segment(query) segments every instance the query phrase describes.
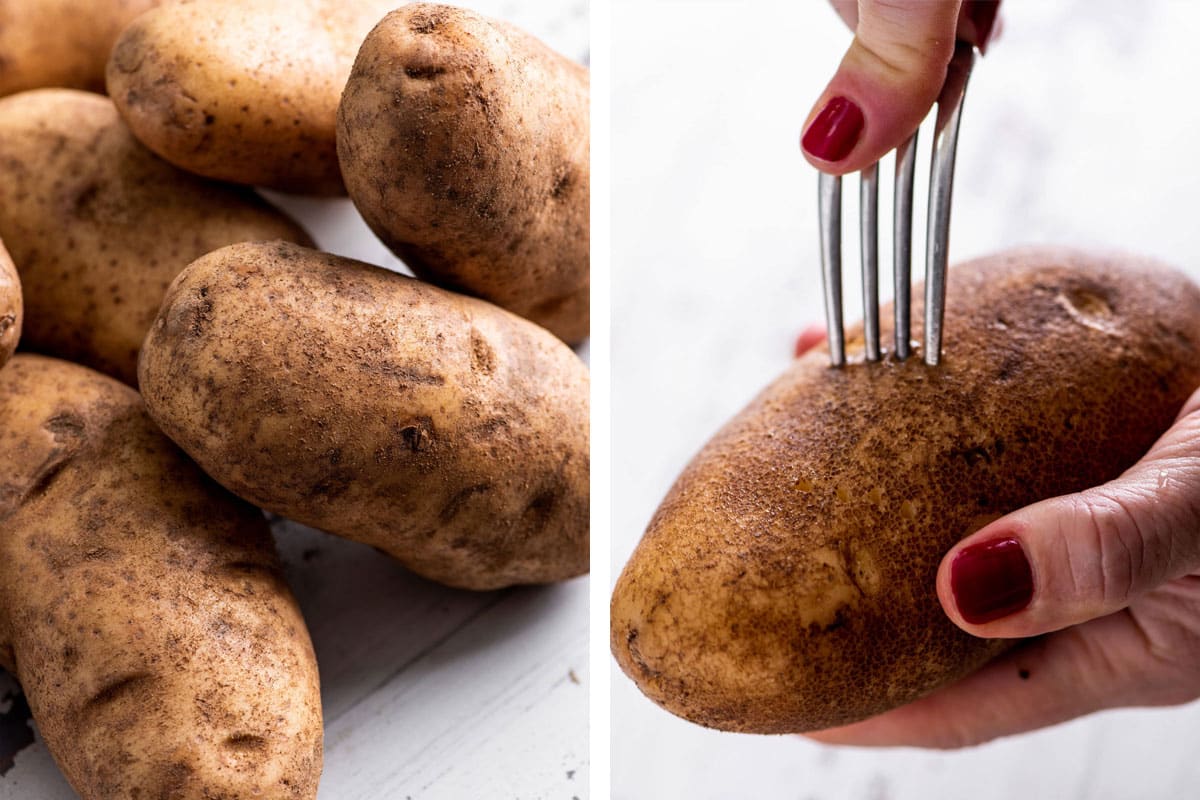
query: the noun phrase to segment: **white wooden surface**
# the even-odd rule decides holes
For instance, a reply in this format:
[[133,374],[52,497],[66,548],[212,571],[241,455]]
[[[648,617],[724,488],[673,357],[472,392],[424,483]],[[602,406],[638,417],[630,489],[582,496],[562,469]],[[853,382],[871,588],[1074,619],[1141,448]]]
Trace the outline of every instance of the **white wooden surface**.
[[[686,462],[717,428],[785,367],[798,329],[823,319],[819,295],[815,173],[798,153],[799,128],[850,38],[823,0],[684,2],[613,0],[613,554],[615,579],[660,499]],[[1158,255],[1200,277],[1200,163],[1200,109],[1193,87],[1200,70],[1200,5],[1188,2],[1129,3],[1124,0],[1004,0],[1004,34],[974,73],[962,124],[951,248],[956,261],[1022,243],[1057,242]],[[791,798],[797,800],[1058,799],[1182,798],[1200,796],[1199,707],[1111,712],[961,753],[827,748],[796,737],[758,737],[711,732],[674,718],[645,699],[614,665],[612,677],[613,798],[623,799]],[[847,265],[856,264],[856,181],[846,184]],[[845,300],[848,316],[858,317],[856,293]],[[918,191],[923,199],[926,167],[919,166]]]
[[[322,800],[505,798],[569,800],[588,797],[588,581],[586,577],[555,586],[477,593],[450,589],[418,578],[375,550],[277,519],[272,525],[293,587],[310,627],[320,667],[325,718],[325,770],[319,795]],[[588,0],[481,0],[461,4],[525,27],[564,54],[588,61]],[[271,196],[299,217],[324,249],[397,269],[402,266],[369,232],[348,202]],[[39,739],[18,751],[10,768],[0,776],[0,800],[64,800],[75,797]],[[28,724],[12,677],[0,672],[0,744],[20,740]]]

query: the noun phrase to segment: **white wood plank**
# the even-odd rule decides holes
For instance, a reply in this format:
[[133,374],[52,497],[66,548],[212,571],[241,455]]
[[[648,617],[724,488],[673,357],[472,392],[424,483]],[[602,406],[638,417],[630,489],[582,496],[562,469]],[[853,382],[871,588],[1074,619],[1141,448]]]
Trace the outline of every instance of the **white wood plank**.
[[[408,666],[404,673],[327,724],[326,746],[330,755],[322,785],[322,798],[565,797],[585,795],[587,752],[587,580],[581,579],[560,586],[511,590],[452,637]],[[483,793],[459,794],[470,786]]]

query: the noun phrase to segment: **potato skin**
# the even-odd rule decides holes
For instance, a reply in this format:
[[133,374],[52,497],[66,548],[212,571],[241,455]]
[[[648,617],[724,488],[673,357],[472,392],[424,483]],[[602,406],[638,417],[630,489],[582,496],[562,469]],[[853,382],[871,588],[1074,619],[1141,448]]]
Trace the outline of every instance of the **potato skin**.
[[21,285],[15,268],[2,241],[0,241],[0,367],[4,366],[15,350],[21,334],[23,310]]
[[238,241],[282,238],[308,244],[311,240],[298,225],[250,191],[197,178],[158,159],[131,136],[107,98],[79,91],[50,89],[27,92],[0,100],[0,234],[10,249],[21,274],[27,317],[22,340],[27,348],[87,365],[131,384],[135,382],[137,354],[169,284],[188,263],[204,253]]
[[149,148],[172,164],[207,177],[307,194],[344,195],[334,140],[337,105],[360,43],[372,26],[400,0],[259,0],[239,4],[232,14],[228,0],[194,0],[166,5],[140,17],[124,31],[114,47],[107,69],[108,92],[136,136]]
[[61,87],[103,92],[106,63],[111,49],[121,30],[139,14],[157,5],[162,0],[0,0],[0,96],[41,87]]
[[158,431],[132,389],[80,366],[37,356],[17,355],[0,374],[0,663],[20,680],[43,738],[75,790],[86,800],[144,798],[315,798],[322,760],[322,724],[317,667],[304,621],[284,581],[263,516],[215,486]]
[[[686,468],[658,510],[613,591],[611,645],[619,664],[647,696],[674,714],[715,729],[764,733],[801,732],[846,724],[909,702],[977,668],[1011,643],[973,638],[950,623],[937,601],[935,579],[940,560],[954,543],[996,517],[1032,502],[1105,483],[1136,462],[1168,426],[1200,379],[1200,290],[1180,274],[1137,258],[1096,256],[1068,250],[1017,250],[964,264],[951,271],[943,364],[933,369],[914,359],[829,368],[827,350],[802,357],[717,434]],[[861,331],[848,350],[861,353]]]
[[349,194],[369,226],[419,276],[453,290],[481,297],[542,325],[570,344],[589,335],[589,242],[589,70],[560,55],[520,29],[459,8],[415,2],[386,16],[364,41],[342,98],[338,116],[338,153]]
[[588,373],[578,357],[546,331],[500,309],[363,263],[282,243],[233,245],[195,261],[174,282],[144,346],[138,375],[147,406],[162,429],[220,483],[243,498],[286,517],[380,548],[422,575],[454,586],[477,589],[562,580],[588,570]]

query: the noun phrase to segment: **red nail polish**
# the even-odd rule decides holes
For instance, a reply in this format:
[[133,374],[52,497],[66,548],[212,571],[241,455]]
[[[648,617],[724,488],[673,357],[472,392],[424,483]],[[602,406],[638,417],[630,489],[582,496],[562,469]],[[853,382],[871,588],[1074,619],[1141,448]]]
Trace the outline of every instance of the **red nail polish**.
[[951,587],[959,612],[968,623],[981,624],[996,620],[1024,609],[1032,601],[1033,581],[1031,568],[1019,540],[1009,537],[967,547],[954,558],[951,569]]
[[962,12],[965,17],[970,21],[975,29],[975,44],[981,52],[985,52],[987,44],[991,36],[1001,0],[966,0]]
[[802,137],[802,146],[809,154],[824,161],[835,162],[844,158],[851,152],[858,140],[864,125],[864,114],[857,104],[844,97],[833,97],[814,119]]

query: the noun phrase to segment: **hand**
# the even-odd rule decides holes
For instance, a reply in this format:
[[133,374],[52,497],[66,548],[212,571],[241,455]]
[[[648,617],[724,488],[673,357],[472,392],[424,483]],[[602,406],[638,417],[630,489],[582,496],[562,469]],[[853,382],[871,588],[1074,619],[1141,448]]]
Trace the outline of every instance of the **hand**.
[[1042,501],[998,519],[956,545],[942,561],[937,578],[937,595],[947,615],[962,629],[979,637],[1038,638],[1022,644],[975,673],[920,700],[858,723],[809,735],[825,743],[871,746],[963,747],[1057,723],[1106,708],[1180,704],[1200,697],[1200,393],[1197,389],[1170,428],[1143,459],[1117,479],[1095,489]]
[[836,11],[856,34],[835,75],[807,117],[801,142],[805,157],[821,171],[839,175],[863,169],[903,143],[916,130],[934,104],[944,82],[956,39],[968,41],[984,49],[994,31],[998,0],[830,0]]

